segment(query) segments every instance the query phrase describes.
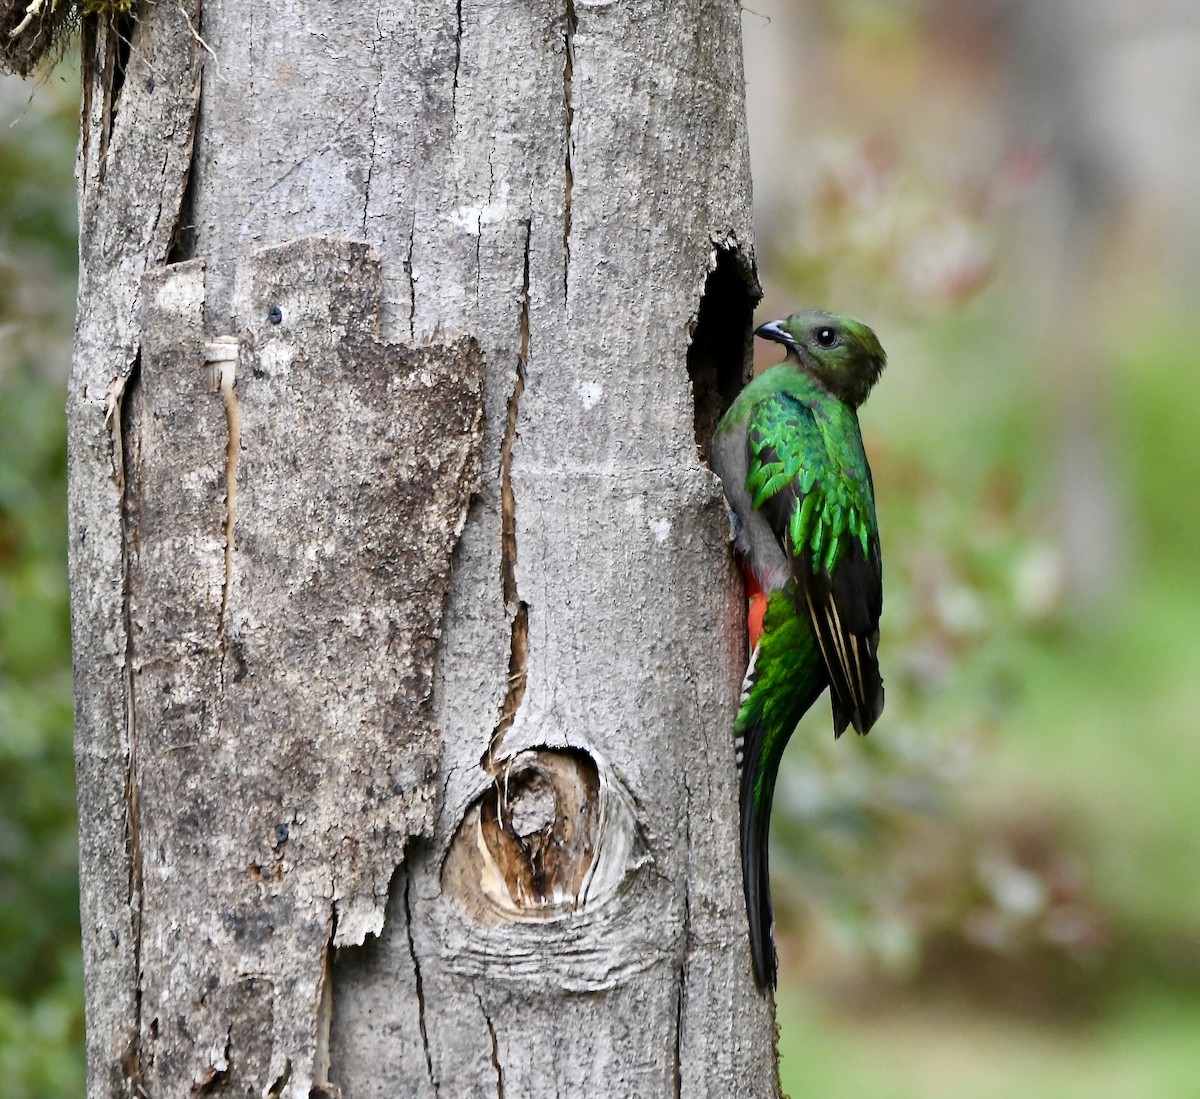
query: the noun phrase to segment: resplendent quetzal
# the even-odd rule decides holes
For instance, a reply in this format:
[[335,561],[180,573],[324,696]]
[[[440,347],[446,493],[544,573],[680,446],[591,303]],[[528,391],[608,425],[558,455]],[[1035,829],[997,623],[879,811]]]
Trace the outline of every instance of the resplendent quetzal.
[[829,686],[835,738],[849,725],[866,735],[883,710],[884,694],[877,658],[882,595],[882,570],[872,481],[856,412],[883,371],[886,357],[872,329],[850,318],[822,312],[802,312],[757,328],[756,335],[785,345],[787,358],[746,385],[716,428],[710,454],[734,517],[736,545],[747,578],[751,653],[734,731],[739,740],[741,841],[743,872],[755,976],[762,987],[775,986],[776,970],[768,864],[768,833],[773,794],[783,751],[799,720]]

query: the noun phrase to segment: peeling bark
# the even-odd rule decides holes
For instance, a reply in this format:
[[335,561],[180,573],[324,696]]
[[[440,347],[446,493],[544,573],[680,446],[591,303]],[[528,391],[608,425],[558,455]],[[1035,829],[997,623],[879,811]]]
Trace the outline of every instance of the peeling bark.
[[729,731],[742,659],[742,614],[718,484],[701,459],[713,421],[744,371],[754,287],[737,8],[719,0],[663,6],[548,0],[518,6],[423,0],[359,11],[296,2],[268,10],[244,0],[143,6],[127,40],[95,27],[86,45],[79,332],[71,396],[72,565],[89,1033],[89,1095],[469,1096],[774,1094],[772,1009],[751,980],[737,853],[735,768]]
[[[183,1094],[188,1087],[281,1090],[285,1076],[307,1089],[317,1078],[327,951],[379,931],[390,879],[411,837],[432,831],[439,745],[430,705],[433,652],[448,583],[450,557],[479,471],[482,359],[471,340],[412,347],[383,345],[377,335],[379,269],[367,246],[312,240],[251,256],[240,269],[235,302],[243,325],[237,341],[204,338],[205,268],[199,259],[148,274],[139,372],[124,392],[121,414],[129,714],[128,849],[138,979],[134,1027],[138,1081],[151,1094]],[[232,1019],[262,1047],[257,1056],[229,1059]]]

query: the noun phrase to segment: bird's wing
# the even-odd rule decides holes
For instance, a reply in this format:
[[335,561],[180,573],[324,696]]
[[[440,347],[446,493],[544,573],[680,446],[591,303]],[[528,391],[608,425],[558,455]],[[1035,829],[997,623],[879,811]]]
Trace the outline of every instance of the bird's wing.
[[882,572],[872,485],[855,418],[846,410],[847,421],[831,426],[828,412],[785,393],[772,395],[757,406],[749,419],[747,488],[755,507],[765,516],[790,561],[797,603],[807,609],[830,680],[836,736],[849,724],[865,735],[883,710],[883,688],[878,666],[878,626],[882,605]]

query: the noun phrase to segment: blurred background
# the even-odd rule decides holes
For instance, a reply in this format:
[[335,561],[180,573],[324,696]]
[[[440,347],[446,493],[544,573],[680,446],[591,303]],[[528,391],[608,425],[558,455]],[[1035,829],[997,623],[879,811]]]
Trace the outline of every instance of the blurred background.
[[[776,803],[772,853],[779,928],[782,1077],[793,1098],[842,1099],[1197,1099],[1200,1086],[1200,355],[1200,6],[1193,0],[747,0],[743,15],[763,321],[802,307],[827,307],[873,324],[891,363],[861,415],[880,505],[885,581],[882,657],[888,708],[868,741],[832,743],[826,706],[818,704],[793,739]],[[778,347],[758,347],[765,363],[779,360]]]
[[[1200,1084],[1200,505],[1199,291],[1200,287],[1200,4],[1173,0],[749,0],[744,25],[763,320],[803,307],[829,307],[872,323],[890,354],[890,368],[861,414],[880,501],[886,589],[882,660],[889,698],[884,718],[868,740],[833,743],[822,703],[794,737],[776,801],[772,856],[782,965],[779,1006],[783,1081],[794,1099],[1199,1099]],[[78,91],[68,65],[36,84],[0,77],[0,1091],[9,1099],[83,1093],[65,545],[65,395],[75,284],[73,165]]]
[[0,1094],[7,1099],[73,1099],[83,1094],[83,1034],[66,557],[65,389],[72,342],[76,269],[76,217],[73,176],[79,97],[77,80],[70,66],[35,83],[0,75]]

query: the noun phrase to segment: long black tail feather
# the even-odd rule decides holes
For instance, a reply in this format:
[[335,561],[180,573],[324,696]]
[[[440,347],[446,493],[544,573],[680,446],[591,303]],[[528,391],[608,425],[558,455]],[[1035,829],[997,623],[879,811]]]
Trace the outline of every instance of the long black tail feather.
[[[765,731],[760,723],[755,723],[743,744],[740,800],[742,869],[755,978],[763,990],[775,988],[777,971],[773,932],[774,921],[769,878],[769,826],[778,760],[765,759]],[[761,793],[756,804],[755,789],[762,775]]]
[[755,977],[765,991],[777,984],[773,928],[774,923],[769,874],[769,829],[777,774],[787,744],[801,718],[830,683],[808,618],[791,598],[774,598],[775,602],[769,605],[764,636],[750,658],[736,727],[742,738],[739,748],[740,786],[740,831],[743,878]]

